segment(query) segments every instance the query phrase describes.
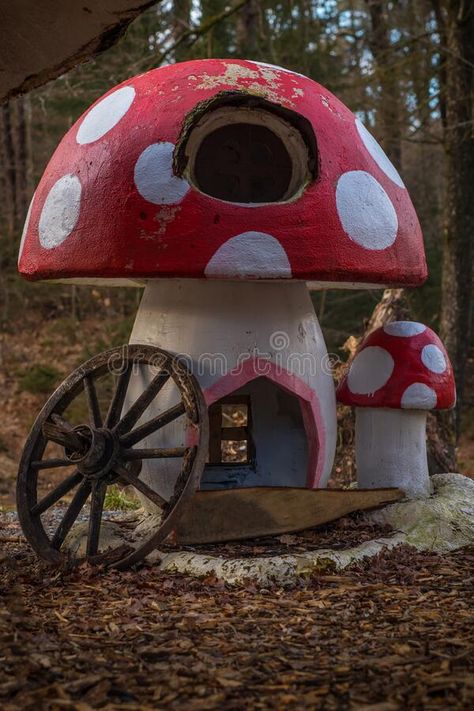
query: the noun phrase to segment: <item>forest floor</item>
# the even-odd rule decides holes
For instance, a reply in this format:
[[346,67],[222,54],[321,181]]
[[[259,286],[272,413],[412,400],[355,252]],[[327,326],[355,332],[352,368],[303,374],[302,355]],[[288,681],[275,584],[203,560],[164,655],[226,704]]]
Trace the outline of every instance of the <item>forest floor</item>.
[[0,705],[3,710],[110,709],[203,709],[349,709],[379,711],[403,709],[472,709],[474,705],[474,614],[471,606],[474,594],[474,549],[445,555],[423,554],[402,546],[340,574],[313,575],[287,588],[268,586],[263,590],[250,583],[233,589],[212,576],[199,580],[177,575],[162,575],[151,565],[127,573],[97,571],[86,565],[72,571],[54,571],[39,563],[24,544],[6,544],[0,566]]
[[[0,563],[0,708],[9,710],[174,709],[345,709],[389,711],[400,709],[474,709],[474,549],[444,555],[422,553],[403,545],[340,573],[327,572],[296,580],[290,587],[246,585],[232,588],[211,575],[201,580],[160,573],[156,565],[146,564],[131,572],[101,571],[84,564],[73,570],[54,570],[39,562],[24,541],[13,509],[15,469],[26,436],[44,400],[62,378],[90,355],[128,340],[122,320],[106,326],[92,318],[72,327],[68,319],[23,324],[1,337],[0,382],[2,417],[0,448]],[[302,536],[290,536],[219,547],[222,555],[264,555],[295,552],[303,545],[347,547],[377,534],[355,514]],[[460,458],[473,473],[474,452],[462,443]],[[340,468],[350,452],[340,453]]]
[[[402,709],[472,709],[474,705],[474,548],[445,555],[421,553],[403,545],[340,573],[329,572],[295,580],[290,587],[245,585],[232,588],[211,575],[203,579],[160,573],[155,565],[144,565],[131,572],[101,571],[84,564],[73,570],[54,570],[39,562],[21,539],[21,533],[12,513],[3,517],[0,534],[4,541],[0,562],[0,705],[5,711],[47,709],[186,709],[349,709],[383,711]],[[229,545],[228,555],[257,555],[296,552],[303,542],[307,545],[350,545],[378,534],[359,517],[351,515],[311,533],[311,541],[296,535]]]

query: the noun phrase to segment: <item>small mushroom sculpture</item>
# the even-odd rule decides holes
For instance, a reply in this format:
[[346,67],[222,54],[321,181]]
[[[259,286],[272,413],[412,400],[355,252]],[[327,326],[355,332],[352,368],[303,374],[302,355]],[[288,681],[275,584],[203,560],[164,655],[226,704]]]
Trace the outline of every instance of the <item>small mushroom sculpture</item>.
[[356,417],[356,460],[358,485],[362,488],[392,486],[402,488],[409,497],[429,496],[430,488],[426,448],[426,425],[427,411],[435,409],[451,409],[455,404],[456,396],[453,372],[448,356],[438,336],[429,328],[418,322],[400,321],[390,323],[370,333],[360,346],[337,390],[338,402],[355,407]]
[[[308,292],[320,288],[379,288],[386,285],[418,286],[427,276],[421,229],[408,193],[396,169],[360,120],[330,92],[309,78],[283,68],[247,60],[207,59],[166,66],[127,80],[100,98],[66,133],[46,169],[33,198],[20,249],[19,270],[26,279],[68,281],[79,284],[145,285],[145,291],[130,341],[157,346],[169,352],[185,354],[210,406],[237,391],[256,401],[252,422],[256,431],[252,459],[239,475],[238,484],[324,487],[331,473],[336,441],[335,395],[323,337]],[[151,483],[159,465],[162,494],[176,475],[172,462],[162,461],[141,475]],[[148,447],[176,445],[168,440],[149,439]],[[290,396],[299,403],[300,414],[293,412]],[[229,480],[236,483],[235,466]],[[222,466],[219,480],[226,485]]]

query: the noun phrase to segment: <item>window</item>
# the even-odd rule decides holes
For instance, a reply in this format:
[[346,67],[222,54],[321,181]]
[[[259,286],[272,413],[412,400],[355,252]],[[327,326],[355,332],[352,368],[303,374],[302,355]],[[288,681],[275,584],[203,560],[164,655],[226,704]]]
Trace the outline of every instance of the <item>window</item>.
[[197,152],[194,165],[196,184],[202,192],[223,200],[239,203],[254,203],[277,202],[284,199],[288,191],[292,175],[292,161],[282,140],[266,126],[241,122],[220,126],[203,138]]
[[239,204],[264,204],[288,202],[298,196],[318,175],[318,155],[316,141],[311,123],[301,115],[282,106],[243,92],[223,92],[211,101],[204,101],[197,105],[184,123],[182,132],[176,145],[173,164],[176,176],[183,177],[200,192],[225,201]]
[[250,397],[243,395],[226,397],[209,407],[210,440],[208,464],[213,465],[248,465],[253,462],[255,454],[251,431],[251,420]]

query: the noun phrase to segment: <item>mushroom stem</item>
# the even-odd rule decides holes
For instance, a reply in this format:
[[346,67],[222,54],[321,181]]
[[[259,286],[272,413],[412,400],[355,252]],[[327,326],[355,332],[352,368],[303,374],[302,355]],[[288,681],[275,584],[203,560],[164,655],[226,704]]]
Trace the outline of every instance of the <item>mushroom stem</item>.
[[356,426],[355,430],[356,448],[357,479],[359,488],[399,487],[411,498],[428,496],[431,492],[426,449],[426,410],[403,410],[383,408],[365,408],[356,408]]
[[[202,484],[214,488],[214,481],[223,486],[278,486],[325,487],[331,471],[336,439],[335,394],[324,341],[305,282],[256,283],[252,281],[188,280],[153,280],[147,285],[131,336],[131,343],[148,343],[181,355],[198,380],[208,404],[239,394],[250,400],[250,431],[253,449],[249,465],[206,465]],[[160,459],[144,463],[141,477],[164,496],[176,476],[177,461]],[[153,435],[140,447],[161,448],[187,446],[178,436],[183,424],[177,421]],[[159,407],[173,407],[173,394],[165,387],[160,395]],[[136,378],[132,385],[137,388],[133,395],[138,396],[146,383]],[[220,452],[220,433],[215,430],[217,447]],[[149,417],[155,414],[151,403]]]

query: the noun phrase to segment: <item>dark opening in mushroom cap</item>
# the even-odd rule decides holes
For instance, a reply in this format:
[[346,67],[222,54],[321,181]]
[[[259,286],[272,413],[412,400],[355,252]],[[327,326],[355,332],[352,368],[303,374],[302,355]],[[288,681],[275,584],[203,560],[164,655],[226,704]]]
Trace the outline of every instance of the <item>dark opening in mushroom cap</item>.
[[417,322],[401,321],[390,323],[373,331],[361,344],[346,374],[337,388],[337,398],[339,402],[358,407],[415,409],[427,410],[436,409],[449,409],[455,406],[456,399],[455,382],[451,363],[444,347],[438,336],[429,328]]
[[314,81],[288,70],[251,61],[208,59],[167,66],[137,76],[112,89],[79,118],[59,144],[36,190],[24,231],[19,258],[19,272],[28,279],[71,279],[79,283],[111,280],[135,282],[149,278],[180,277],[216,279],[297,279],[311,282],[386,285],[419,285],[426,279],[426,265],[421,231],[411,200],[397,171],[362,123],[336,97]]

